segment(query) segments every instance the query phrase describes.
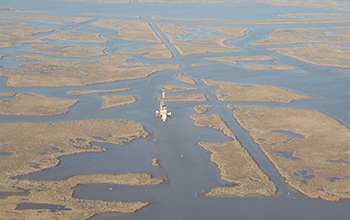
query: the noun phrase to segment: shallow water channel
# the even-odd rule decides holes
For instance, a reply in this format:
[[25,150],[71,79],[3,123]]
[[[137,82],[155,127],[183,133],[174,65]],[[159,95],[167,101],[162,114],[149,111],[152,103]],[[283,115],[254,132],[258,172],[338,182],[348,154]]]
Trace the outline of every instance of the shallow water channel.
[[[118,201],[134,201],[151,202],[150,206],[134,214],[124,215],[113,213],[99,214],[91,219],[262,219],[303,219],[308,220],[349,219],[349,201],[331,202],[309,198],[297,192],[291,188],[249,135],[232,116],[232,111],[226,108],[228,104],[271,106],[320,110],[338,120],[346,126],[350,127],[349,73],[337,71],[337,68],[312,65],[257,47],[249,46],[249,42],[263,39],[273,30],[284,25],[229,25],[250,28],[246,36],[238,39],[233,39],[225,42],[243,51],[241,53],[221,54],[201,54],[182,57],[154,24],[158,22],[150,18],[154,15],[178,18],[206,18],[236,20],[262,20],[273,19],[277,14],[296,13],[340,13],[332,10],[297,7],[279,7],[251,2],[244,2],[224,4],[170,4],[140,3],[133,1],[128,4],[103,4],[50,1],[23,1],[1,0],[2,7],[33,11],[48,12],[58,16],[82,16],[81,14],[102,14],[103,16],[91,15],[94,19],[111,18],[115,15],[141,15],[141,19],[121,18],[149,22],[153,29],[173,53],[173,59],[156,60],[147,59],[141,55],[133,55],[133,62],[144,62],[151,65],[164,64],[180,64],[182,69],[160,72],[143,79],[91,85],[84,87],[33,87],[13,88],[5,86],[6,79],[0,76],[0,92],[31,92],[53,97],[79,100],[66,115],[48,116],[10,116],[0,115],[0,122],[43,121],[59,122],[100,118],[132,120],[141,123],[151,135],[146,138],[133,141],[123,146],[101,143],[102,139],[96,138],[96,145],[106,147],[109,151],[98,153],[86,153],[60,157],[60,165],[50,169],[20,177],[20,179],[45,180],[61,180],[76,175],[104,173],[120,174],[125,173],[148,173],[155,177],[162,177],[165,181],[163,185],[146,187],[134,187],[104,184],[81,185],[75,188],[74,197],[82,199]],[[220,180],[220,173],[215,164],[209,161],[210,154],[197,145],[198,142],[218,142],[231,140],[220,132],[208,128],[196,127],[189,117],[196,112],[192,108],[200,104],[206,104],[214,106],[207,114],[219,114],[261,168],[277,186],[277,195],[272,197],[257,196],[238,198],[203,198],[200,194],[215,187],[230,184]],[[297,101],[289,104],[254,102],[219,102],[214,95],[216,88],[206,86],[200,79],[275,86],[314,96],[313,99]],[[199,90],[180,94],[205,94],[209,101],[204,103],[194,102],[166,103],[173,116],[165,123],[154,117],[154,112],[160,106],[155,97],[161,96],[159,90],[166,84],[182,86],[190,86],[175,80],[178,72],[182,72],[196,81]],[[92,44],[94,46],[101,45],[106,47],[105,53],[111,55],[118,50],[147,45],[146,43],[121,41],[112,37],[115,33],[110,30],[85,24],[77,24],[67,25],[63,22],[51,21],[29,20],[31,24],[55,29],[60,31],[75,30],[100,33],[109,42]],[[264,61],[263,64],[287,64],[299,68],[292,71],[267,70],[260,72],[246,69],[240,64],[236,65],[207,61],[203,58],[210,56],[230,56],[258,55],[273,56],[276,61]],[[69,96],[64,92],[74,90],[102,90],[130,87],[134,90],[115,93],[133,95],[137,100],[136,104],[108,109],[102,109],[104,93],[75,96]],[[26,54],[30,47],[27,43],[14,48],[0,49],[0,55],[8,55],[0,61],[0,65],[9,68],[18,68],[19,62],[15,60],[15,55]],[[288,27],[300,27],[333,28],[340,24],[289,25]],[[158,158],[161,166],[157,167],[151,165],[151,158]],[[189,35],[189,38],[214,34],[210,32]],[[26,21],[22,19],[4,17],[3,21]],[[277,152],[280,156],[294,157],[285,152]],[[200,63],[202,67],[192,67],[192,63]],[[1,152],[0,156],[8,156],[9,152]],[[55,44],[66,44],[68,42],[54,41]],[[302,138],[292,132],[292,138]],[[244,64],[256,64],[251,61]],[[184,22],[170,22],[180,24]],[[213,26],[221,24],[207,24]]]

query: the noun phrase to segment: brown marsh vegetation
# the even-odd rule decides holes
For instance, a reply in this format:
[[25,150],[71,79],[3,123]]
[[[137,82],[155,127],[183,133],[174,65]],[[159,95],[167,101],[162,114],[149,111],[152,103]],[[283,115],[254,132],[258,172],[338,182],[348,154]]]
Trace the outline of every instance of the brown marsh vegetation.
[[70,110],[68,109],[79,101],[75,100],[72,100],[56,98],[49,97],[34,93],[16,93],[12,96],[15,96],[14,99],[6,99],[0,100],[0,114],[7,115],[42,115],[49,116],[65,114]]
[[220,116],[214,114],[210,116],[206,115],[192,115],[190,118],[194,120],[196,126],[206,127],[221,131],[233,140],[226,142],[200,142],[198,145],[211,152],[210,160],[217,165],[221,175],[221,178],[236,185],[218,187],[213,189],[208,192],[204,193],[205,196],[212,197],[259,195],[271,196],[275,194],[276,188],[274,184],[270,181],[268,176],[263,172],[261,170],[246,150],[241,145],[232,132],[227,126]]
[[[102,147],[92,145],[91,142],[111,143],[121,145],[135,139],[145,137],[149,135],[140,123],[124,120],[94,119],[96,120],[62,122],[58,123],[40,122],[0,123],[1,134],[0,139],[1,152],[12,152],[7,156],[1,156],[0,191],[11,193],[28,191],[22,195],[10,196],[0,200],[1,210],[1,216],[7,219],[40,219],[45,218],[50,219],[54,217],[58,219],[86,219],[98,213],[107,212],[113,212],[132,213],[149,204],[148,203],[132,202],[108,202],[97,200],[85,200],[73,198],[73,188],[79,184],[93,184],[100,183],[138,186],[162,184],[163,180],[159,178],[154,178],[146,174],[123,174],[119,175],[101,174],[70,177],[66,180],[56,181],[42,181],[13,179],[15,177],[55,167],[59,162],[58,158],[65,155],[87,152],[101,152],[107,150]],[[17,205],[21,203],[31,203],[36,204],[59,205],[66,208],[58,213],[45,209],[16,210]]]
[[230,20],[210,19],[191,19],[173,18],[158,16],[152,16],[152,19],[156,20],[165,21],[179,21],[183,22],[202,23],[226,24],[254,25],[255,24],[264,25],[283,24],[281,25],[292,24],[318,24],[341,23],[345,23],[350,21],[350,17],[320,17],[308,18],[288,19],[284,19],[262,20],[251,20],[253,21],[245,20],[246,21],[238,20],[234,21]]
[[[165,100],[168,102],[204,102],[208,101],[204,94],[191,94],[189,95],[182,95],[170,96],[166,96]],[[161,99],[161,97],[158,97],[159,102]]]
[[99,33],[81,33],[69,31],[63,31],[61,32],[52,34],[42,38],[43,39],[47,39],[51,40],[51,39],[64,41],[77,42],[82,42],[101,43],[105,43],[108,41],[99,37],[102,35]]
[[119,106],[128,105],[135,103],[136,101],[135,97],[134,97],[131,95],[107,95],[102,97],[105,101],[104,106],[103,104],[102,109],[105,109]]
[[162,90],[163,91],[167,93],[169,93],[184,92],[197,90],[199,89],[195,87],[191,87],[175,86],[167,84],[165,85],[164,86]]
[[176,78],[178,80],[185,83],[194,85],[196,84],[194,80],[191,78],[187,76],[182,73],[179,73]]
[[205,84],[209,86],[218,86],[219,88],[215,93],[216,97],[221,101],[251,101],[270,102],[274,102],[289,103],[295,100],[306,99],[311,98],[311,96],[301,94],[297,93],[291,92],[286,89],[270,86],[257,85],[251,84],[232,83],[224,82],[220,82],[211,80],[207,80],[201,79]]
[[[245,36],[245,31],[249,30],[246,28],[224,27],[202,26],[185,25],[167,24],[159,23],[157,25],[167,37],[172,44],[191,45],[203,46],[207,46],[220,47],[229,48],[229,46],[225,44],[225,41],[235,38],[239,38]],[[212,36],[210,36],[205,39],[200,39],[196,38],[185,40],[183,40],[178,37],[179,35],[188,36],[190,31],[197,31],[199,30],[213,32]]]
[[44,41],[39,38],[31,36],[40,33],[45,33],[52,32],[53,30],[40,27],[35,27],[25,23],[0,22],[0,35],[1,39],[0,44],[0,48],[6,48],[13,47],[14,42],[15,43],[43,43]]
[[186,56],[190,55],[208,53],[232,53],[241,52],[240,50],[224,48],[210,47],[189,46],[186,45],[173,45],[182,56]]
[[237,64],[238,62],[245,61],[273,61],[274,59],[273,57],[269,56],[231,56],[229,57],[210,57],[206,58],[206,60],[211,61],[216,61],[229,63],[233,64]]
[[249,106],[228,106],[232,109],[236,109],[233,114],[243,128],[249,131],[255,142],[259,144],[262,150],[274,164],[282,176],[286,178],[286,182],[293,187],[311,198],[321,198],[327,200],[336,201],[342,199],[349,199],[350,184],[349,171],[350,156],[349,152],[350,134],[350,130],[336,120],[325,114],[314,110],[284,108]]
[[213,107],[210,105],[198,105],[200,106],[195,106],[194,109],[197,113],[202,114],[206,112]]
[[111,29],[118,31],[118,32],[115,36],[114,34],[114,38],[131,41],[138,41],[156,43],[162,43],[162,41],[153,30],[149,23],[145,22],[133,21],[121,20],[103,19],[102,19],[98,21],[91,24],[89,25],[95,25]]
[[297,68],[293,66],[287,65],[244,65],[244,67],[249,69],[257,71],[262,70],[296,70]]
[[154,59],[169,59],[173,57],[172,53],[170,51],[165,44],[158,44],[154,45],[138,49],[139,50],[129,50],[119,51],[115,53],[122,54],[141,54],[145,56],[143,57]]
[[76,17],[72,17],[54,16],[34,15],[25,15],[21,14],[19,15],[8,14],[4,15],[0,15],[0,17],[8,17],[17,18],[39,20],[52,20],[66,22],[83,23],[92,20],[92,18]]
[[84,90],[74,91],[70,91],[66,92],[66,94],[74,96],[89,94],[98,93],[105,93],[120,92],[132,90],[131,88],[123,88],[125,89],[121,89],[105,90]]
[[[350,56],[350,52],[346,46],[350,43],[350,29],[347,27],[340,27],[332,30],[334,30],[335,34],[329,34],[325,29],[296,28],[278,29],[269,34],[268,38],[251,43],[251,45],[260,46],[281,45],[285,45],[285,47],[271,48],[266,49],[309,63],[325,66],[346,67],[350,67],[350,65],[347,61]],[[295,46],[293,45],[301,42],[302,46]]]
[[16,57],[22,61],[26,62],[33,61],[41,61],[38,63],[26,63],[21,65],[22,69],[14,69],[0,68],[0,76],[7,77],[7,81],[6,86],[10,87],[41,86],[61,87],[62,86],[82,86],[101,83],[144,78],[154,73],[161,71],[179,68],[179,65],[163,65],[151,66],[141,63],[133,63],[129,62],[130,57],[124,56],[107,56],[90,61],[77,61],[62,59],[54,59],[35,56],[28,56],[20,55]]
[[56,45],[36,44],[32,44],[33,50],[27,52],[34,53],[49,54],[66,56],[75,57],[87,57],[100,56],[105,55],[104,51],[106,48],[101,46],[93,47],[86,47],[74,46]]

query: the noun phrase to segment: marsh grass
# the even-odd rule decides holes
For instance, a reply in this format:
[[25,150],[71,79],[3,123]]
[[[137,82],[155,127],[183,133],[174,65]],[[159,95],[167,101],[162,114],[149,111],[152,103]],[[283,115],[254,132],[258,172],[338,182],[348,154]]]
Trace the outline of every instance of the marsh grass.
[[[321,198],[326,200],[335,201],[342,199],[349,199],[350,182],[348,164],[344,163],[350,161],[349,149],[350,137],[350,130],[339,122],[323,113],[314,110],[270,107],[246,106],[229,106],[230,109],[238,108],[239,110],[233,112],[234,116],[243,128],[249,131],[255,142],[259,144],[261,149],[268,157],[286,180],[287,183],[302,193],[312,198]],[[294,160],[278,155],[274,151],[292,152],[294,157],[299,158],[298,160]],[[294,138],[286,134],[273,132],[274,130],[278,130],[295,133],[302,136],[304,138]],[[332,177],[337,180],[332,181]]]
[[56,98],[49,97],[34,93],[16,93],[14,99],[6,99],[0,100],[0,114],[9,115],[34,115],[49,116],[65,114],[70,110],[68,109],[79,101],[76,100],[70,100],[66,99]]
[[221,179],[233,184],[230,186],[217,187],[203,194],[208,197],[242,196],[253,195],[260,195],[271,196],[275,194],[276,188],[274,184],[270,181],[268,176],[263,172],[261,170],[249,154],[248,151],[243,148],[233,133],[219,115],[214,114],[210,116],[206,115],[193,115],[189,117],[194,120],[196,126],[206,127],[221,131],[228,137],[233,140],[226,142],[201,142],[197,144],[211,153],[210,160],[217,165],[220,171]]
[[311,96],[297,93],[291,92],[286,89],[270,86],[266,86],[250,84],[232,83],[215,81],[202,79],[205,84],[209,86],[217,86],[220,88],[215,91],[215,94],[219,101],[251,101],[270,102],[274,102],[289,103],[293,101],[298,100],[312,98]]

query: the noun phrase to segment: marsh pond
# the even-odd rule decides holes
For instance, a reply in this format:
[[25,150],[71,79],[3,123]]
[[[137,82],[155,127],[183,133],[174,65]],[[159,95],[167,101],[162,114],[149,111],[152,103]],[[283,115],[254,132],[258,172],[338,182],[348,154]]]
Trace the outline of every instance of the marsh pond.
[[[348,220],[350,203],[350,53],[349,2],[328,0],[177,0],[0,0],[0,219],[105,219],[287,219]],[[165,123],[154,115],[159,108],[162,92],[166,92],[165,102],[172,115]]]

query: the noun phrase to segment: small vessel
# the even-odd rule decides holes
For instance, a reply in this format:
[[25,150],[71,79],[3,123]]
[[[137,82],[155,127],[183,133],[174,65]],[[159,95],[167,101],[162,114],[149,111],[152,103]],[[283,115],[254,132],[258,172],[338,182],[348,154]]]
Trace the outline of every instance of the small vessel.
[[160,102],[160,107],[159,111],[156,111],[155,114],[157,118],[162,118],[162,119],[164,123],[167,119],[167,117],[171,117],[171,112],[167,112],[167,106],[165,104],[165,92],[163,92],[162,95],[162,100]]

